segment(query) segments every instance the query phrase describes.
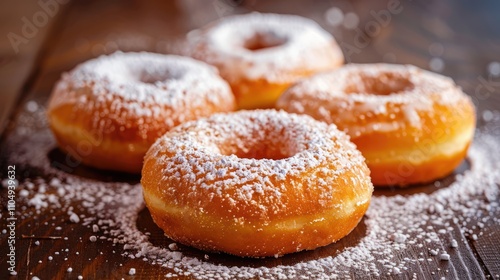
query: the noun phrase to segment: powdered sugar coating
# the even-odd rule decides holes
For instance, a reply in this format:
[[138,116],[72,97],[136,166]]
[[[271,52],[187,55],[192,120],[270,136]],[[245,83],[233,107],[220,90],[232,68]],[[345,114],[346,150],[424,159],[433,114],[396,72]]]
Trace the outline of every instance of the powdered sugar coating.
[[[205,119],[186,123],[175,128],[158,140],[147,153],[145,162],[151,161],[160,166],[163,177],[157,184],[164,199],[174,204],[202,208],[216,201],[234,208],[245,209],[244,213],[253,219],[268,220],[276,216],[292,216],[303,210],[293,206],[294,197],[303,195],[302,200],[315,204],[324,209],[328,209],[335,206],[342,207],[341,203],[332,200],[338,190],[340,181],[345,185],[362,185],[359,189],[353,187],[354,200],[362,200],[360,204],[369,201],[371,191],[367,192],[368,186],[372,189],[364,159],[345,133],[338,130],[335,126],[316,121],[311,118],[274,110],[255,110],[224,114],[217,114]],[[314,199],[305,197],[317,191],[320,195]],[[205,201],[201,203],[191,197],[204,197]],[[234,213],[225,212],[228,218],[234,218]]]
[[[421,115],[433,116],[434,105],[451,107],[467,98],[460,88],[456,86],[452,79],[409,65],[381,64],[349,64],[339,69],[326,73],[322,73],[298,83],[285,92],[277,102],[277,107],[295,113],[305,113],[328,123],[345,124],[345,131],[352,136],[373,131],[393,131],[405,126],[416,127],[421,127]],[[365,126],[358,126],[357,123],[367,122]],[[375,119],[372,123],[367,119]],[[442,118],[446,116],[435,116]]]
[[117,52],[111,55],[89,60],[79,65],[69,73],[65,73],[55,87],[49,105],[49,109],[55,109],[66,105],[75,106],[74,111],[86,114],[91,114],[91,127],[97,131],[111,132],[116,130],[123,131],[130,128],[136,128],[141,138],[145,139],[152,127],[163,126],[168,129],[180,123],[191,119],[195,116],[204,116],[209,114],[210,109],[218,104],[230,104],[235,101],[226,82],[219,77],[216,68],[190,58],[171,55],[166,55],[143,52],[137,53],[127,53]]
[[[93,225],[98,224],[102,247],[116,248],[115,259],[126,258],[136,267],[141,266],[151,270],[157,275],[175,279],[186,277],[197,279],[332,279],[355,278],[388,278],[396,274],[398,269],[401,273],[397,277],[410,277],[423,273],[423,277],[459,278],[464,275],[450,267],[445,270],[435,266],[439,261],[437,256],[430,256],[429,250],[445,250],[452,256],[453,266],[460,253],[454,248],[449,248],[450,235],[458,240],[450,246],[468,247],[466,238],[475,235],[481,240],[484,234],[492,233],[476,225],[484,222],[487,228],[500,223],[500,194],[498,186],[500,182],[500,150],[499,141],[500,113],[488,111],[491,115],[476,136],[469,153],[471,169],[457,176],[449,186],[443,181],[436,181],[436,191],[432,193],[419,192],[408,195],[385,196],[380,194],[374,196],[364,221],[366,232],[362,233],[359,242],[349,242],[337,252],[327,250],[328,256],[320,249],[312,255],[291,255],[287,262],[252,262],[246,259],[240,264],[236,262],[217,262],[218,254],[210,254],[210,261],[187,250],[169,249],[168,244],[160,246],[139,226],[137,221],[144,206],[141,186],[124,183],[109,183],[92,180],[69,174],[52,167],[46,155],[54,146],[54,140],[47,128],[42,102],[36,112],[21,112],[16,121],[16,127],[6,139],[5,146],[12,153],[7,156],[9,164],[41,170],[46,179],[36,178],[23,178],[17,189],[27,191],[29,195],[17,197],[16,216],[20,222],[50,231],[55,226],[69,226],[65,222],[57,221],[51,225],[46,226],[31,219],[45,220],[56,211],[65,211],[76,204],[82,206],[77,209],[88,216],[80,222],[89,227],[87,234],[97,234],[92,231]],[[61,267],[62,256],[56,250],[53,264],[47,266],[54,271],[60,269],[82,273],[76,268]],[[126,277],[129,269],[122,269],[121,263],[112,268]],[[395,236],[406,235],[404,243],[395,242]],[[34,205],[27,203],[36,197],[39,201]],[[471,267],[466,272],[472,273],[477,270]],[[86,261],[72,256],[73,261]],[[113,267],[106,263],[102,267]],[[84,246],[94,244],[89,241]],[[444,229],[446,234],[438,233]],[[421,268],[430,268],[423,272]],[[41,244],[38,240],[33,244]]]
[[[294,82],[298,75],[309,72],[313,69],[331,69],[331,62],[336,61],[339,65],[343,60],[343,55],[332,36],[313,21],[299,16],[272,14],[249,13],[249,14],[227,17],[210,25],[204,29],[191,32],[189,38],[192,47],[191,55],[218,67],[222,74],[231,84],[242,79],[251,80],[261,80],[275,82]],[[248,46],[258,41],[267,48],[253,50]]]

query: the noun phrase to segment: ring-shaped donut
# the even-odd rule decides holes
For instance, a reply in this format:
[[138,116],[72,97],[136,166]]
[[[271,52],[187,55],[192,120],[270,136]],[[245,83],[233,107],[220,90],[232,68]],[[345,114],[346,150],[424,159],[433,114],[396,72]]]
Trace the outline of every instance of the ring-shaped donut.
[[335,126],[316,121],[309,117],[270,110],[258,110],[214,115],[208,118],[183,124],[170,131],[156,142],[146,154],[141,183],[146,203],[156,224],[165,231],[167,236],[178,242],[209,251],[220,251],[235,255],[255,257],[276,256],[303,250],[309,250],[332,243],[346,235],[358,224],[369,204],[373,188],[369,176],[369,171],[361,154],[349,140],[346,134],[338,130]]
[[313,21],[299,16],[271,14],[250,13],[250,14],[226,17],[201,29],[190,33],[188,37],[190,44],[190,55],[197,59],[204,61],[217,67],[222,77],[228,81],[236,98],[238,107],[243,109],[266,108],[273,107],[276,100],[288,86],[302,78],[309,76],[318,72],[334,69],[342,65],[344,61],[343,55],[334,38]]
[[147,53],[124,53],[118,52],[108,56],[102,56],[79,65],[69,73],[64,74],[53,90],[48,106],[48,119],[61,149],[86,164],[97,168],[137,173],[141,171],[144,154],[155,140],[173,127],[183,122],[207,116],[213,113],[232,111],[235,107],[234,98],[227,83],[219,77],[215,68],[204,63],[185,57]]
[[372,182],[376,185],[404,185],[428,182],[442,177],[453,171],[463,159],[474,134],[475,126],[475,109],[469,97],[449,78],[408,65],[374,64],[349,64],[337,70],[317,75],[299,82],[286,91],[277,102],[277,108],[294,113],[307,114],[318,120],[335,124],[350,135],[352,140],[364,156],[371,171]]

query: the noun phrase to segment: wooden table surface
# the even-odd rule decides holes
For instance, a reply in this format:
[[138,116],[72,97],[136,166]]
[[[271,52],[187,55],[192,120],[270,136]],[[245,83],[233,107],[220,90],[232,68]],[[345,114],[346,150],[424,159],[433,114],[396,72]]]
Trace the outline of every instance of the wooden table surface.
[[[0,131],[4,126],[2,118],[10,117],[9,125],[2,135],[0,178],[5,179],[12,159],[26,157],[21,147],[12,144],[15,130],[38,120],[42,125],[33,128],[32,135],[48,135],[46,125],[40,119],[43,115],[30,115],[33,106],[43,106],[61,73],[88,59],[118,50],[167,53],[179,51],[178,40],[191,30],[223,16],[253,11],[297,14],[314,19],[338,39],[348,62],[388,62],[410,64],[440,72],[451,77],[472,97],[477,109],[478,115],[500,109],[500,1],[471,2],[462,0],[424,1],[399,0],[379,1],[264,1],[251,0],[175,1],[145,0],[104,1],[90,0],[54,1],[49,14],[36,0],[29,4],[13,1],[3,2],[0,53],[1,94]],[[92,227],[67,221],[67,211],[48,208],[38,213],[20,200],[16,207],[18,216],[23,216],[16,228],[16,276],[11,276],[7,269],[8,237],[4,230],[0,236],[0,279],[30,279],[34,276],[44,279],[75,279],[80,275],[85,279],[162,279],[171,269],[123,256],[123,248],[102,240],[92,243],[88,241],[93,234]],[[460,230],[453,231],[455,240],[466,240],[468,245],[459,247],[456,253],[461,261],[450,260],[446,263],[423,261],[399,274],[365,275],[352,271],[341,274],[340,278],[435,279],[500,279],[500,227],[497,217],[482,227],[483,235],[473,241]],[[366,232],[362,222],[351,234],[337,243],[315,251],[290,255],[279,259],[252,260],[214,254],[214,262],[224,265],[275,267],[335,254],[356,243]],[[99,172],[82,166],[66,170],[72,175],[107,181],[115,180],[137,182],[139,177]],[[150,232],[150,239],[156,246],[166,246],[170,243],[152,221],[146,209],[139,213],[137,224]],[[48,176],[45,171],[34,168],[28,160],[19,160],[16,169],[16,178],[22,183],[25,179]],[[377,190],[374,196],[410,195],[433,192],[437,186],[431,184],[400,190],[395,189]],[[7,228],[8,189],[4,185],[0,190],[2,205],[0,230]],[[53,150],[47,155],[53,164],[64,161],[65,155],[58,151],[52,141]],[[54,252],[64,252],[65,248],[79,252],[68,257],[57,257]],[[451,175],[440,181],[442,189],[452,183],[455,177]],[[399,253],[398,258],[412,257],[415,251],[408,250]],[[67,239],[46,240],[42,236],[59,236]],[[199,255],[203,253],[184,248],[186,254]],[[465,162],[455,173],[460,173],[469,168]],[[339,9],[343,14],[343,25],[337,22]],[[380,11],[390,11],[389,17],[380,17]],[[24,19],[31,22],[34,30],[29,30]],[[136,269],[136,275],[128,275],[131,267]],[[51,219],[63,227],[56,230]],[[491,205],[498,207],[498,195]],[[489,215],[497,215],[500,211],[493,209]],[[72,267],[74,272],[68,274],[67,267]],[[478,223],[484,216],[470,223]],[[25,238],[33,235],[40,238]],[[382,270],[382,264],[375,263]]]

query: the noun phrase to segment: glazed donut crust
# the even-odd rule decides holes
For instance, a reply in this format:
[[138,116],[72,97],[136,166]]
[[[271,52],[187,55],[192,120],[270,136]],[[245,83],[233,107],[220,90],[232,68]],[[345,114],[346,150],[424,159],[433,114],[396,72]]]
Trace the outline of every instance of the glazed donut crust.
[[[372,182],[378,186],[386,186],[397,185],[404,186],[415,183],[428,183],[447,175],[460,165],[466,155],[469,146],[473,138],[475,127],[475,111],[468,99],[464,98],[456,103],[454,108],[435,105],[432,110],[436,113],[430,114],[423,113],[419,114],[421,121],[421,127],[408,127],[399,129],[390,133],[374,132],[364,134],[352,140],[360,149],[367,159],[367,163],[371,171]],[[407,136],[418,135],[418,141]]]
[[[317,64],[315,68],[307,68],[304,66],[299,66],[295,69],[283,73],[279,79],[271,79],[265,76],[257,78],[249,77],[245,74],[234,78],[234,69],[223,61],[222,62],[216,61],[210,62],[219,69],[222,77],[229,81],[232,91],[236,98],[238,109],[273,108],[276,101],[287,88],[295,82],[301,79],[317,73],[334,69],[343,65],[343,58],[339,58],[325,51],[325,47],[320,49],[318,46],[317,50],[312,49],[308,50],[319,55],[318,57],[323,56],[328,63],[328,65]],[[339,47],[334,40],[329,48],[335,49]],[[227,57],[227,61],[238,61],[238,57]],[[204,57],[194,54],[193,57],[204,61]],[[280,71],[280,69],[275,69],[271,66],[269,71]],[[201,53],[207,53],[209,48],[206,46],[206,50]],[[235,65],[230,62],[229,65]]]
[[[198,115],[207,116],[214,113],[234,110],[234,100],[228,98],[225,103],[215,104],[206,103],[202,108],[175,108],[180,112],[196,112],[185,118],[177,115],[173,109],[164,108],[157,118],[145,120],[141,117],[128,114],[126,120],[102,117],[103,127],[96,127],[95,116],[104,116],[115,101],[108,101],[98,108],[89,111],[74,104],[67,104],[55,107],[49,107],[48,116],[51,128],[61,149],[83,163],[87,165],[101,169],[108,169],[133,173],[138,173],[142,168],[144,156],[154,141],[170,129],[185,120],[196,119]],[[164,119],[172,120],[171,124],[165,124]]]
[[[350,65],[333,72],[317,76],[297,84],[288,90],[277,103],[277,107],[290,112],[307,114],[318,120],[336,124],[341,130],[346,131],[365,157],[371,172],[372,182],[377,186],[405,185],[429,182],[449,174],[461,163],[472,140],[475,128],[475,110],[471,101],[450,79],[410,66],[376,64],[372,65]],[[378,82],[378,90],[384,94],[350,92],[348,83],[337,81],[349,77],[357,84],[364,83],[352,77],[358,75],[367,79],[374,77]],[[391,88],[399,88],[400,92],[390,94]],[[331,84],[343,84],[333,89]],[[368,78],[360,73],[367,71]]]
[[[313,21],[298,16],[253,13],[245,15],[227,17],[204,28],[195,32],[189,39],[191,47],[190,56],[216,66],[219,70],[222,77],[228,81],[237,100],[237,104],[240,109],[269,108],[273,107],[278,97],[293,83],[300,79],[319,72],[330,70],[340,67],[344,61],[343,55],[336,41],[330,34],[323,30]],[[249,49],[248,42],[257,42],[259,49]]]
[[[144,193],[144,198],[154,221],[159,227],[163,229],[168,237],[176,241],[202,250],[227,253],[238,256],[249,257],[279,256],[290,253],[313,249],[330,244],[349,234],[361,220],[369,205],[369,200],[364,201],[358,205],[354,204],[357,195],[350,191],[340,191],[333,199],[347,203],[336,206],[340,209],[331,209],[326,211],[321,207],[302,201],[298,201],[293,205],[305,207],[311,212],[317,212],[317,214],[298,214],[279,217],[271,217],[267,220],[253,220],[248,215],[249,210],[242,207],[231,215],[227,215],[224,209],[229,209],[233,212],[234,207],[222,200],[214,201],[211,207],[204,207],[202,211],[185,207],[172,207],[165,203],[166,199],[157,188],[154,192],[149,188]],[[153,172],[162,171],[158,168],[152,170],[149,162],[144,168]],[[141,181],[146,186],[158,177]],[[349,179],[354,175],[350,172],[344,175]],[[353,187],[358,189],[364,187],[357,185]],[[235,218],[245,222],[240,224]],[[312,197],[320,195],[312,193]],[[345,189],[352,187],[346,185]],[[215,207],[216,203],[220,204]]]
[[[123,63],[128,66],[127,61],[133,59],[135,63],[129,62],[133,65],[143,60],[162,61],[167,64],[182,60],[180,64],[188,69],[195,68],[201,63],[185,58],[144,53],[116,53],[110,56],[103,57],[84,63],[69,73],[64,75],[55,87],[48,105],[48,117],[51,128],[61,149],[83,163],[96,168],[136,173],[141,172],[144,154],[155,140],[173,127],[183,122],[212,114],[212,113],[232,111],[235,107],[234,99],[227,84],[214,73],[210,74],[209,66],[202,64],[200,72],[204,73],[199,79],[214,79],[211,85],[184,85],[185,89],[191,87],[197,89],[196,101],[192,101],[193,93],[169,92],[176,82],[165,82],[165,87],[161,84],[149,84],[141,85],[141,81],[136,81],[142,88],[135,89],[135,85],[126,84],[121,81],[115,81],[107,68],[105,74],[97,75],[93,73],[93,67],[107,67],[109,63]],[[154,72],[154,65],[149,65],[144,71]],[[189,78],[193,83],[195,83],[197,78]],[[127,93],[123,92],[126,87]]]
[[49,112],[50,126],[52,131],[56,138],[59,147],[65,152],[86,165],[101,169],[110,169],[127,172],[135,173],[142,168],[142,158],[151,144],[143,139],[137,139],[136,134],[131,129],[113,133],[106,133],[93,129],[92,124],[89,124],[89,120],[93,118],[93,113],[88,111],[78,112],[71,106],[62,106]]
[[[170,238],[184,244],[210,251],[220,251],[239,256],[252,257],[276,256],[324,246],[336,241],[349,233],[358,223],[367,209],[373,188],[370,182],[368,169],[359,153],[345,135],[328,132],[332,128],[321,124],[323,136],[331,138],[322,144],[329,143],[322,152],[315,151],[320,159],[304,168],[293,166],[292,161],[305,159],[301,153],[286,159],[253,159],[224,156],[226,151],[222,150],[222,154],[211,154],[202,148],[191,150],[193,146],[177,143],[189,139],[195,139],[208,146],[222,144],[216,140],[197,139],[201,135],[217,136],[221,130],[206,128],[219,126],[225,121],[236,118],[262,118],[266,116],[279,122],[291,115],[269,111],[257,111],[213,116],[205,125],[193,122],[181,125],[159,139],[146,155],[142,179],[144,198],[154,220]],[[266,124],[258,128],[263,135],[276,135],[277,124]],[[214,164],[215,173],[229,166],[230,171],[214,179],[207,170],[210,164]],[[272,157],[277,151],[270,151],[251,155]],[[182,169],[168,168],[185,161],[189,163]],[[318,126],[310,118],[305,122],[299,122],[300,126],[307,125]],[[261,143],[262,147],[279,147],[267,140]],[[253,190],[250,199],[246,190]],[[233,146],[236,150],[250,148]],[[280,173],[278,166],[282,166],[284,174]],[[199,171],[200,166],[207,172]],[[177,171],[181,177],[174,176]],[[267,172],[275,168],[276,172]],[[193,170],[193,175],[186,171]]]

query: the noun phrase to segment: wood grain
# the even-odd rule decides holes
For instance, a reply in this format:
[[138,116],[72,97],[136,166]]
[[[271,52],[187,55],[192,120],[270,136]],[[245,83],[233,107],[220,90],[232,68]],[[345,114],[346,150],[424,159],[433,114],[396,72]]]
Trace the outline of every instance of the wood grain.
[[[24,54],[3,56],[5,48],[2,44],[2,77],[13,77],[1,81],[11,92],[23,92],[25,101],[35,100],[40,104],[44,104],[61,73],[90,58],[118,50],[133,51],[175,52],[179,49],[178,40],[187,32],[222,16],[253,11],[302,14],[315,20],[338,38],[346,54],[356,43],[356,36],[367,37],[366,44],[358,45],[347,59],[352,62],[390,62],[414,64],[428,70],[431,57],[436,57],[444,61],[443,74],[453,77],[474,99],[479,112],[500,108],[500,83],[487,73],[487,64],[494,60],[500,60],[497,53],[500,48],[500,19],[497,14],[499,4],[494,2],[472,4],[464,1],[432,1],[424,3],[400,1],[401,11],[391,15],[390,21],[375,34],[369,34],[362,29],[377,19],[373,15],[387,8],[390,1],[287,1],[286,5],[279,1],[237,1],[241,5],[230,5],[228,0],[206,1],[161,1],[157,0],[91,1],[75,1],[69,3],[60,16],[54,18],[57,22],[46,27],[46,35],[38,34],[36,46],[24,49]],[[21,205],[22,212],[35,218],[22,219],[17,228],[18,279],[30,279],[35,275],[43,279],[76,279],[80,274],[86,279],[162,279],[169,270],[143,261],[122,256],[123,249],[105,240],[89,241],[93,229],[78,223],[70,223],[67,214],[53,209],[37,214],[29,206]],[[400,275],[381,275],[385,279],[434,279],[486,279],[500,274],[500,226],[492,220],[484,225],[483,234],[478,240],[473,240],[461,231],[462,225],[452,224],[452,230],[441,236],[439,246],[444,250],[449,247],[449,240],[454,239],[461,243],[449,262],[424,261],[413,264]],[[363,221],[354,231],[340,242],[312,251],[289,255],[282,258],[254,260],[236,258],[222,254],[210,254],[210,262],[216,264],[276,267],[336,255],[348,246],[355,246],[366,233],[366,226]],[[66,166],[68,173],[101,181],[139,182],[138,176],[126,176],[122,174],[100,172],[81,165],[75,167]],[[334,5],[346,12],[352,12],[359,16],[358,29],[333,27],[326,22],[324,12]],[[0,176],[4,179],[8,159],[15,151],[15,147],[5,146],[12,129],[23,124],[19,117],[26,105],[23,101],[16,109],[9,130],[5,133],[0,151]],[[152,221],[146,208],[140,213],[137,223],[138,228],[151,234],[150,241],[156,246],[168,246],[172,241],[165,238],[162,231]],[[432,193],[437,189],[433,184],[400,190],[392,189],[375,191],[375,196],[410,195],[417,193]],[[0,279],[8,279],[5,249],[6,237],[3,233],[0,237],[1,250]],[[42,171],[33,169],[28,165],[19,167],[17,174],[20,179],[46,175]],[[408,257],[415,259],[423,249],[414,245],[394,257],[398,261]],[[64,170],[65,156],[55,147],[47,156],[52,163],[61,163],[57,166]],[[202,258],[206,253],[186,247],[180,247],[184,254]],[[342,277],[365,279],[377,278],[346,270]],[[19,72],[4,67],[5,59],[17,61]],[[438,55],[431,53],[430,47],[433,43],[441,45],[444,50]],[[21,238],[21,234],[38,236],[56,236],[62,239]],[[477,89],[483,82],[481,76],[488,84],[488,97]],[[33,6],[29,8],[16,2],[16,8],[28,14],[33,13]],[[0,188],[2,206],[7,204],[6,188]],[[1,229],[6,228],[6,208],[2,207]],[[454,181],[453,174],[441,181],[444,188]],[[82,215],[92,216],[76,203],[73,207]],[[461,173],[470,168],[466,162],[455,173]],[[38,70],[25,82],[33,64]],[[131,267],[137,269],[134,277],[127,275]],[[15,25],[17,16],[6,20]],[[3,103],[12,108],[12,98]],[[40,127],[38,133],[47,132],[47,127]],[[53,225],[66,225],[59,230]],[[376,263],[377,268],[382,269],[382,264]],[[466,13],[468,21],[462,20]]]
[[[43,9],[36,1],[26,1],[21,3],[9,0],[1,3],[0,16],[2,23],[0,26],[0,33],[2,37],[0,41],[0,89],[0,134],[2,133],[6,124],[9,115],[24,88],[28,85],[30,81],[29,77],[35,74],[37,59],[41,55],[42,45],[49,36],[49,31],[53,29],[53,23],[61,16],[67,5],[57,3],[51,6],[53,13],[48,14]],[[34,24],[33,18],[37,13],[45,14],[47,19],[45,24],[42,15],[41,20],[35,21],[40,24]]]

